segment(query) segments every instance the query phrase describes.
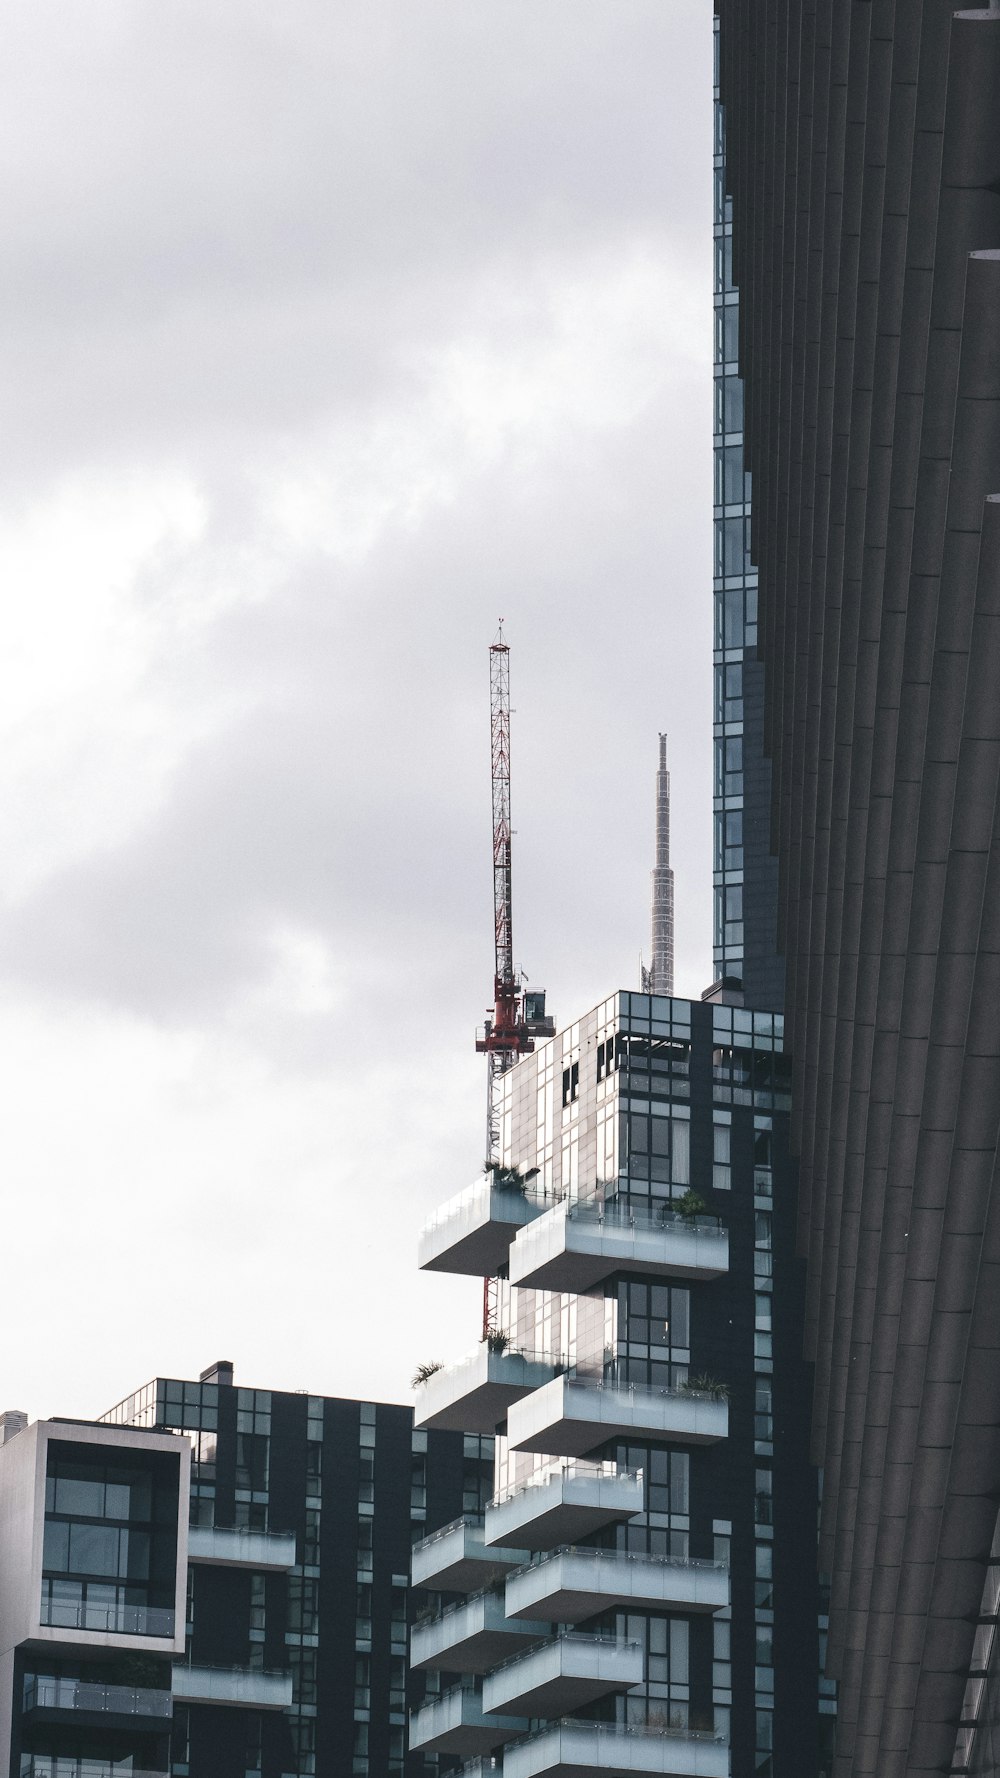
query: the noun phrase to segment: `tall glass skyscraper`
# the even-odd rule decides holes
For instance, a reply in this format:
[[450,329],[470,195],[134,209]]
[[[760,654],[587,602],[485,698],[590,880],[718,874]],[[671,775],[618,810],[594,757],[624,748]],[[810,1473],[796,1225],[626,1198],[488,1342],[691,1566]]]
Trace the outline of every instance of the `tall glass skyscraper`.
[[764,754],[764,709],[762,671],[758,657],[758,574],[751,555],[751,478],[744,459],[744,384],[739,371],[740,294],[733,277],[733,203],[726,172],[726,120],[718,89],[718,24],[716,20],[716,74],[714,116],[714,768],[714,964],[716,979],[732,978],[741,981],[748,1004],[779,1009],[783,1003],[783,968],[776,949],[777,874],[770,852],[770,769]]
[[[770,830],[780,864],[779,929],[787,961],[786,1027],[794,1062],[792,1136],[799,1163],[799,1251],[808,1257],[805,1338],[816,1368],[812,1450],[824,1473],[820,1557],[831,1574],[830,1665],[839,1682],[835,1778],[915,1778],[919,1774],[997,1772],[1000,1425],[996,1335],[1000,1231],[1000,698],[1000,7],[815,0],[720,0],[720,298],[739,286],[739,385],[728,376],[734,341],[722,338],[722,425],[743,415],[744,466],[753,476],[753,557],[760,579],[758,639],[766,671],[765,732],[775,775]],[[731,538],[724,431],[720,549],[724,603],[739,541],[734,510]],[[728,195],[733,197],[732,265],[727,264]],[[744,921],[751,861],[744,848]]]

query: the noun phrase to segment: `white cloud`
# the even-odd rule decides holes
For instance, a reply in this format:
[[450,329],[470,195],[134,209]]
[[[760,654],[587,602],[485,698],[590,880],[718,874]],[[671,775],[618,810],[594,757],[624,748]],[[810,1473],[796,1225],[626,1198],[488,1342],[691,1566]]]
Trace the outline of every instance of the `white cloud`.
[[[435,0],[194,4],[155,9],[103,0],[76,12],[42,1],[16,17],[0,88],[0,167],[16,192],[0,240],[1,365],[10,399],[0,462],[9,489],[0,534],[6,648],[0,658],[0,1044],[8,1089],[0,1152],[17,1252],[0,1312],[0,1338],[11,1347],[44,1279],[45,1314],[8,1386],[32,1411],[95,1411],[155,1370],[190,1371],[226,1351],[250,1381],[347,1393],[402,1396],[415,1361],[464,1349],[474,1334],[475,1287],[415,1274],[418,1222],[480,1167],[483,1079],[470,1042],[491,982],[486,647],[502,611],[514,649],[516,928],[520,956],[566,1018],[632,975],[645,931],[656,732],[672,733],[681,983],[697,993],[708,976],[710,636],[710,18],[702,5],[640,0]],[[376,1295],[393,1313],[358,1340]]]

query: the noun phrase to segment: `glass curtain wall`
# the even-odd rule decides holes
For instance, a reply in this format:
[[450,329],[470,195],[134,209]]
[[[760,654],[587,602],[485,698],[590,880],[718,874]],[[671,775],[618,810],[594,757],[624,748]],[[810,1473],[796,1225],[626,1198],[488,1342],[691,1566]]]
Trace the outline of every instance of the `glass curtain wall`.
[[750,559],[750,475],[745,471],[743,445],[744,387],[738,372],[739,298],[732,276],[732,200],[726,191],[725,118],[718,87],[719,24],[715,20],[714,223],[715,274],[714,283],[714,540],[714,910],[713,955],[715,976],[743,977],[744,959],[744,710],[743,706],[745,650],[757,647],[757,573]]

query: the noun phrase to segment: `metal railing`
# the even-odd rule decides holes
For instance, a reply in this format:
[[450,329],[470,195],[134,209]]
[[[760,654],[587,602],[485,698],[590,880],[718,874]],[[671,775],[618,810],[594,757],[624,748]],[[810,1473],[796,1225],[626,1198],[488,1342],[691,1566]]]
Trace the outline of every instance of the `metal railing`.
[[646,1232],[656,1232],[669,1229],[685,1231],[720,1238],[728,1238],[728,1230],[720,1217],[710,1213],[689,1216],[666,1207],[656,1210],[615,1202],[609,1204],[588,1200],[572,1203],[567,1210],[567,1219],[571,1221],[591,1221],[622,1229],[631,1228]]
[[583,1632],[563,1632],[554,1637],[537,1643],[528,1649],[521,1649],[490,1668],[490,1676],[525,1662],[550,1649],[569,1644],[601,1649],[610,1649],[620,1653],[630,1652],[642,1655],[643,1645],[639,1642],[601,1634],[587,1634]]
[[127,1762],[128,1756],[120,1760],[111,1761],[66,1755],[33,1755],[20,1765],[19,1778],[169,1778],[169,1773],[163,1769],[139,1768]]
[[291,1668],[253,1668],[246,1665],[222,1665],[188,1660],[174,1664],[174,1671],[211,1673],[229,1676],[238,1675],[243,1678],[274,1680],[287,1680],[292,1672]]
[[442,1539],[455,1533],[464,1528],[482,1531],[484,1527],[482,1515],[465,1514],[457,1517],[445,1525],[441,1526],[413,1544],[411,1554],[429,1548]]
[[606,1382],[599,1379],[589,1380],[570,1375],[565,1378],[568,1387],[590,1392],[607,1391],[611,1394],[653,1399],[664,1398],[675,1400],[707,1401],[724,1403],[728,1401],[728,1389],[718,1393],[698,1390],[684,1386],[673,1388],[661,1388],[612,1380]]
[[171,1691],[98,1684],[87,1681],[49,1676],[29,1676],[25,1681],[24,1711],[36,1709],[74,1710],[122,1715],[168,1718],[172,1715],[173,1702]]
[[175,1612],[171,1609],[111,1602],[57,1600],[43,1599],[40,1620],[44,1626],[102,1632],[110,1634],[130,1635],[172,1639],[175,1631]]
[[572,1460],[548,1465],[520,1483],[513,1483],[498,1491],[488,1504],[490,1509],[495,1509],[508,1502],[542,1487],[557,1479],[575,1480],[580,1479],[642,1481],[643,1469],[632,1469],[615,1465],[612,1461]]
[[[417,1615],[414,1627],[418,1627],[422,1630],[428,1630],[433,1626],[444,1624],[458,1614],[469,1610],[492,1598],[501,1603],[504,1582],[501,1581],[471,1593],[455,1603],[439,1611],[429,1609],[425,1615],[421,1613]],[[512,1573],[520,1570],[511,1570]]]
[[564,1545],[549,1551],[538,1552],[527,1562],[507,1575],[506,1579],[511,1580],[525,1573],[536,1571],[547,1564],[565,1556],[596,1564],[602,1562],[614,1564],[643,1564],[663,1571],[675,1568],[729,1572],[729,1562],[686,1556],[657,1555],[650,1553],[597,1548],[592,1546]]
[[565,1194],[532,1187],[500,1183],[495,1184],[492,1175],[485,1175],[449,1199],[423,1223],[419,1232],[418,1241],[476,1208],[479,1203],[489,1204],[494,1193],[500,1194],[511,1200],[520,1200],[530,1207],[536,1207],[540,1210],[561,1201]]
[[518,1360],[522,1364],[548,1367],[554,1375],[565,1374],[574,1369],[572,1361],[564,1357],[534,1352],[509,1345],[500,1350],[493,1349],[483,1340],[474,1350],[452,1364],[442,1366],[417,1387],[417,1393],[436,1384],[439,1386],[444,1379],[460,1379],[462,1372],[470,1371],[486,1357],[487,1361],[492,1358],[499,1360]]
[[560,1731],[582,1732],[595,1737],[600,1741],[621,1741],[627,1738],[660,1740],[671,1739],[687,1742],[726,1744],[727,1737],[712,1730],[691,1729],[677,1726],[602,1724],[579,1718],[560,1718],[552,1721],[520,1740],[517,1745],[523,1746]]
[[479,1700],[481,1709],[481,1676],[465,1675],[460,1682],[435,1695],[427,1697],[416,1709],[410,1712],[411,1723],[421,1715],[441,1708],[464,1696],[471,1696]]

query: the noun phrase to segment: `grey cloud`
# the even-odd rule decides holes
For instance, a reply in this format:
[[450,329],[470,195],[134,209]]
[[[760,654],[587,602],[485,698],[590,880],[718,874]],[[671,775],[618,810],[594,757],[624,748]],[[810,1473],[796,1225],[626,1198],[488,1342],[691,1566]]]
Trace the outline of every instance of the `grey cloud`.
[[[505,459],[465,485],[460,503],[428,514],[417,531],[391,524],[366,562],[350,569],[321,558],[295,562],[290,580],[262,602],[237,605],[208,630],[204,659],[160,662],[158,673],[240,688],[248,706],[224,733],[199,744],[175,779],[167,802],[127,844],[68,867],[7,913],[0,932],[0,974],[62,996],[98,999],[169,1023],[222,1018],[272,967],[271,934],[282,925],[313,932],[332,945],[334,963],[363,978],[363,958],[396,955],[395,978],[411,987],[433,976],[440,1004],[477,1018],[489,984],[488,780],[486,646],[503,611],[514,650],[516,887],[520,955],[534,973],[588,1000],[616,984],[642,941],[649,834],[643,770],[654,734],[684,697],[674,745],[675,795],[685,801],[683,738],[691,710],[690,659],[670,641],[663,565],[670,562],[705,630],[701,718],[708,716],[707,562],[692,561],[686,514],[708,496],[704,461],[670,435],[668,398],[599,445],[569,438],[557,459],[515,468]],[[224,483],[210,537],[227,541],[238,528]],[[685,908],[685,874],[680,864],[679,913]]]
[[424,7],[356,0],[327,10],[302,0],[278,8],[184,1],[141,14],[125,1],[55,12],[59,29],[45,34],[46,7],[17,20],[0,79],[0,166],[13,199],[0,248],[8,472],[40,476],[82,453],[103,460],[140,449],[198,452],[206,435],[298,427],[309,415],[406,390],[413,373],[406,349],[482,323],[504,286],[524,293],[512,325],[532,331],[532,293],[543,257],[571,259],[599,238],[621,250],[638,237],[670,242],[679,255],[696,251],[707,194],[707,113],[692,94],[665,91],[664,71],[674,33],[708,28],[700,5],[510,0],[438,0]]

